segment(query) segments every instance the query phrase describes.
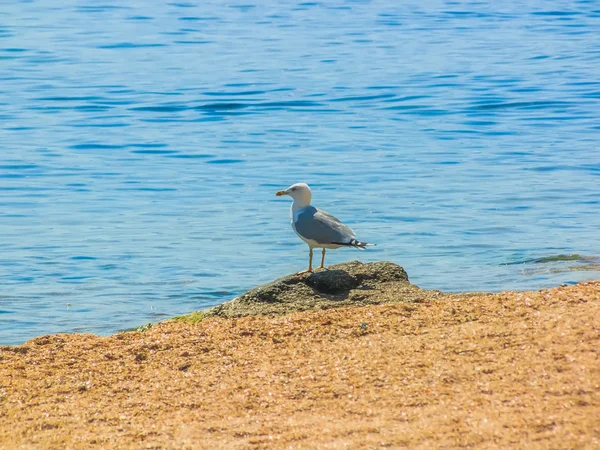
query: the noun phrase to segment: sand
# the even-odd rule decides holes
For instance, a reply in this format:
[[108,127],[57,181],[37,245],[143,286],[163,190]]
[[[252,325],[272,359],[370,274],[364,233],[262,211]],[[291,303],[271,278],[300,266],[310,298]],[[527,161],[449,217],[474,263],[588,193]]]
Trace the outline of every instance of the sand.
[[275,317],[207,318],[197,323],[169,322],[158,324],[143,332],[127,332],[104,338],[85,334],[43,336],[18,347],[0,348],[0,449],[176,448],[237,449],[342,448],[570,448],[600,449],[600,281],[535,292],[489,294],[441,295],[418,302],[385,304],[301,312]]

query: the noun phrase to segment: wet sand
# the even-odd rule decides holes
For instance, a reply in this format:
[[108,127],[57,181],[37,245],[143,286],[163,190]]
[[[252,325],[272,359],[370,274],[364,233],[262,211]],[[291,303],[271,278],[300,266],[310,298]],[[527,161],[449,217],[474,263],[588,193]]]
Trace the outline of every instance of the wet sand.
[[[82,334],[39,337],[21,346],[0,348],[0,449],[29,448],[132,448],[280,449],[297,448],[600,448],[600,281],[535,292],[489,294],[437,295],[420,301],[301,312],[275,317],[207,318],[197,323],[169,322],[158,324],[144,332],[131,332],[105,337]],[[384,290],[376,295],[395,295]]]

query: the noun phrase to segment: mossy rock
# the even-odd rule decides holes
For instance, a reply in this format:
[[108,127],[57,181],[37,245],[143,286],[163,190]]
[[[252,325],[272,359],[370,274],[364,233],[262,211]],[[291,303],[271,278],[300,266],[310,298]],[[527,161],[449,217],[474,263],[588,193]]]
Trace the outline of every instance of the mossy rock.
[[[414,302],[422,298],[424,291],[411,284],[404,269],[395,263],[387,262],[362,263],[354,261],[328,267],[320,271],[299,275],[290,275],[255,288],[239,297],[207,310],[204,316],[235,317],[250,315],[278,315],[292,312],[345,306],[375,304],[396,301]],[[381,296],[383,290],[387,294]]]

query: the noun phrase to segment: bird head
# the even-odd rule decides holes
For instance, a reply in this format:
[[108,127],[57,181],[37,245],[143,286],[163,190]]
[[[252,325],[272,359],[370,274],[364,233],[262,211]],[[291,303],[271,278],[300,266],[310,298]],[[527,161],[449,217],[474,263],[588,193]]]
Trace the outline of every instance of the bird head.
[[304,183],[296,183],[284,190],[281,190],[276,193],[276,196],[281,196],[288,195],[292,197],[295,203],[300,203],[304,205],[309,205],[311,200],[311,191],[308,185]]

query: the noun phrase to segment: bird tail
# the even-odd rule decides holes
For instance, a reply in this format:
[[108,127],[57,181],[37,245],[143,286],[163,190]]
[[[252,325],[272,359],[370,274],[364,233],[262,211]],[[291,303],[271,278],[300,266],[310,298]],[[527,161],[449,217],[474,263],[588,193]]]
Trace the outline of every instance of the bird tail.
[[363,250],[368,246],[374,246],[377,244],[373,244],[359,241],[353,238],[349,242],[345,243],[338,242],[334,242],[334,244],[351,247],[357,248],[361,250]]

